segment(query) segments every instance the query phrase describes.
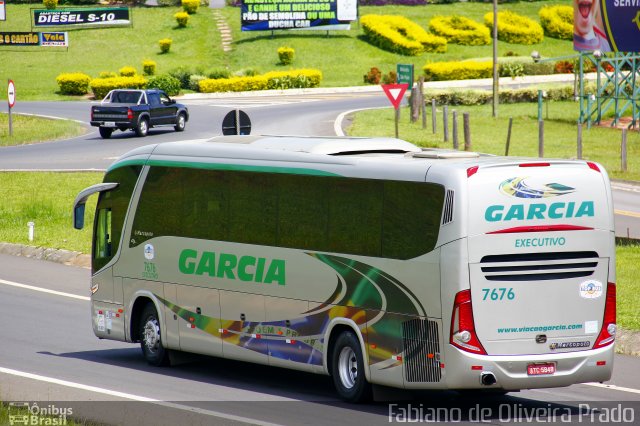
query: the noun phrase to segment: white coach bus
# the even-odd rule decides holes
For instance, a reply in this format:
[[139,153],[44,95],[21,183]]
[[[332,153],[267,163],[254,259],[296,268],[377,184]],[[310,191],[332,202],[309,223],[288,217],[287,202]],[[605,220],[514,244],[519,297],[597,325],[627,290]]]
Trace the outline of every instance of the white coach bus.
[[614,217],[609,179],[603,167],[594,162],[500,157],[454,151],[423,149],[397,139],[230,136],[203,142],[166,143],[138,148],[124,155],[108,169],[103,182],[81,191],[74,203],[74,226],[83,228],[85,199],[98,192],[92,254],[91,305],[93,332],[100,338],[139,343],[149,364],[168,364],[170,351],[184,351],[331,375],[339,396],[354,403],[369,397],[372,383],[407,389],[484,389],[499,392],[607,381],[612,373],[616,324]]

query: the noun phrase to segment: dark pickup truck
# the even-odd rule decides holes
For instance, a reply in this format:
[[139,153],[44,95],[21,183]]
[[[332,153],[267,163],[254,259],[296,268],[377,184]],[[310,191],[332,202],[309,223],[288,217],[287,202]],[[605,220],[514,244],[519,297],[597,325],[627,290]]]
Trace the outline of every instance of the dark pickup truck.
[[160,126],[173,126],[176,131],[183,131],[189,118],[188,108],[172,99],[163,91],[158,89],[143,90],[125,89],[117,89],[109,92],[99,105],[91,106],[91,117],[90,124],[95,127],[99,127],[99,131],[102,138],[109,138],[116,129],[123,131],[130,129],[135,131],[137,136],[146,136],[150,128]]

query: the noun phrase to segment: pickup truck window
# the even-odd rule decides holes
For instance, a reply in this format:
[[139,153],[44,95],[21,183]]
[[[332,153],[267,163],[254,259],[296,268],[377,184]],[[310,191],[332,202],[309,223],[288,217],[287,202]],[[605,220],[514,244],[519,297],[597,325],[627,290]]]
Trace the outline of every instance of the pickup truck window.
[[140,98],[141,94],[140,92],[126,92],[123,91],[119,92],[113,92],[111,102],[114,103],[118,103],[137,104]]
[[149,93],[148,96],[148,100],[150,105],[161,105],[160,95],[157,93]]

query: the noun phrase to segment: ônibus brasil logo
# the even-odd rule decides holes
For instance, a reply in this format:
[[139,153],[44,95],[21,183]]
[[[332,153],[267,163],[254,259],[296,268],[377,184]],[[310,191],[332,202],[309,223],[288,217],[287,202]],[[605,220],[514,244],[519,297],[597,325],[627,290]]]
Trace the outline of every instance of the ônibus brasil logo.
[[[588,217],[594,217],[594,201],[573,202],[540,203],[504,205],[490,205],[485,212],[485,220],[491,222],[516,220],[557,219]],[[523,177],[512,177],[500,183],[499,188],[502,193],[511,197],[530,199],[536,199],[556,197],[575,192],[575,188],[557,183],[547,183],[538,188],[527,185]]]

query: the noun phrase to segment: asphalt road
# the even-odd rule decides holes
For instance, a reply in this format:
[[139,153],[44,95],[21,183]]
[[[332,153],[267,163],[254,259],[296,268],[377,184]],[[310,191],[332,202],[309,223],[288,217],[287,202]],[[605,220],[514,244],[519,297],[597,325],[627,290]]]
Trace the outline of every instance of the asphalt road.
[[99,340],[91,332],[88,295],[89,270],[29,259],[0,255],[0,372],[0,398],[6,401],[23,400],[73,409],[74,413],[117,424],[230,424],[241,423],[299,425],[372,425],[388,423],[390,411],[397,421],[407,408],[439,409],[442,421],[445,412],[452,416],[462,415],[461,420],[473,420],[473,408],[478,404],[491,411],[484,411],[492,424],[508,424],[508,411],[540,409],[568,411],[575,424],[584,424],[588,416],[580,415],[579,404],[587,404],[592,408],[615,408],[620,404],[640,422],[640,358],[616,355],[614,375],[607,387],[585,384],[564,388],[526,391],[482,399],[461,397],[454,392],[424,392],[413,394],[382,388],[378,395],[383,401],[354,407],[336,400],[329,377],[206,357],[168,368],[154,368],[146,364],[137,345]]

